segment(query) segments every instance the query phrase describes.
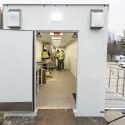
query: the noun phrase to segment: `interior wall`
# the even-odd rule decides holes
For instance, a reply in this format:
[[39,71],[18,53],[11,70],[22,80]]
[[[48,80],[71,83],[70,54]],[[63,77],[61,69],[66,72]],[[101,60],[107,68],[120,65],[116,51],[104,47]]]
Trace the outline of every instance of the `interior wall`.
[[74,42],[68,45],[65,50],[65,61],[64,65],[65,63],[65,68],[70,69],[71,73],[73,74],[76,79],[77,75],[77,41],[74,41]]
[[36,39],[35,46],[35,50],[36,48],[35,52],[36,62],[41,61],[41,55],[43,47],[43,44],[40,40]]

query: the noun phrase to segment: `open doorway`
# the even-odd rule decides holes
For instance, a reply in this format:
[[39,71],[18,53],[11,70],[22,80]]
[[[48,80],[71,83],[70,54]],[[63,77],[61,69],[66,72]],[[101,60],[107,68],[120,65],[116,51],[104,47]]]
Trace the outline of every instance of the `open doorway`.
[[77,53],[78,33],[76,32],[46,32],[36,31],[35,36],[35,53],[36,81],[36,108],[39,109],[75,109],[76,107],[76,94],[77,80],[76,82],[77,76]]

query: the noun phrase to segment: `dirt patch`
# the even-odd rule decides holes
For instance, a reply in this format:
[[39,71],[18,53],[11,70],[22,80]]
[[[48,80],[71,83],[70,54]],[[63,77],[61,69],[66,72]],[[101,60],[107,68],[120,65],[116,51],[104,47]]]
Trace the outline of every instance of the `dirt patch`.
[[0,125],[35,125],[35,117],[6,117],[2,124]]

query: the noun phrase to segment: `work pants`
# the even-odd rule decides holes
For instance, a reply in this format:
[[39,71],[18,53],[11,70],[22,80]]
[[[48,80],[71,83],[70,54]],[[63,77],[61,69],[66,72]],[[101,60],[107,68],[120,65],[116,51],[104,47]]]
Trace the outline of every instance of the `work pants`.
[[61,69],[64,69],[64,59],[62,60]]
[[64,69],[64,60],[62,59],[63,60],[58,60],[58,68],[59,70]]

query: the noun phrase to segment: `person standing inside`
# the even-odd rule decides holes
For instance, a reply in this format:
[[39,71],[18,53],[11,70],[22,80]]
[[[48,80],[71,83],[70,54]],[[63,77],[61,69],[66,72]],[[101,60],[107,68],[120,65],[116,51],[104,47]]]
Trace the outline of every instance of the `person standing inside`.
[[61,51],[57,54],[58,60],[58,70],[60,70],[64,68],[64,62],[63,64],[64,60],[64,55],[63,51]]
[[61,69],[64,69],[64,63],[65,55],[64,50],[60,50],[62,51],[62,58]]
[[49,59],[49,54],[47,50],[47,49],[44,48],[42,52],[42,57],[43,65],[43,69],[47,69],[47,67],[46,60]]

